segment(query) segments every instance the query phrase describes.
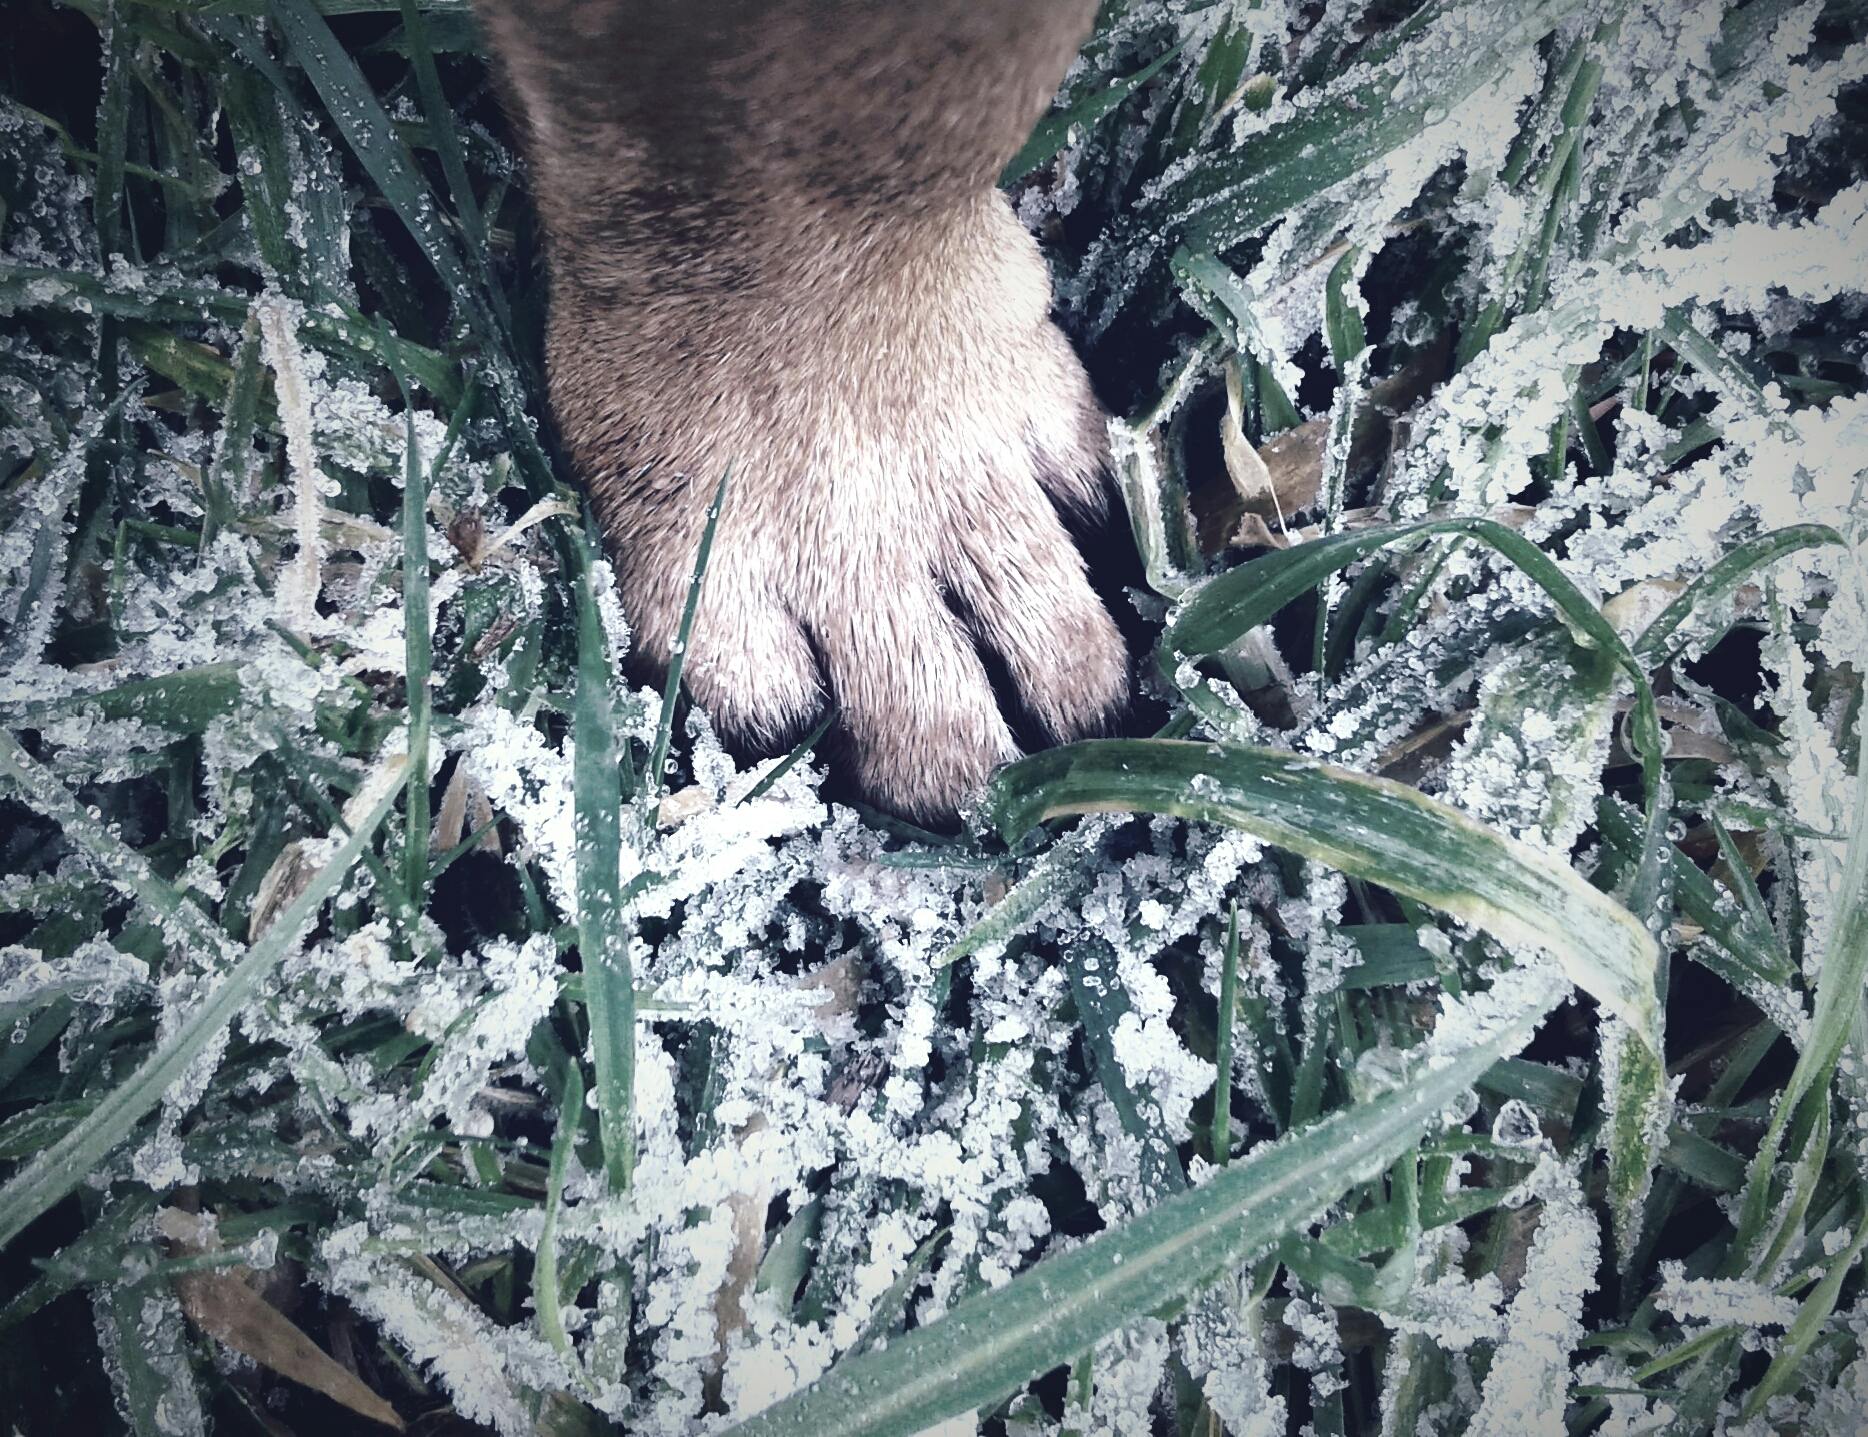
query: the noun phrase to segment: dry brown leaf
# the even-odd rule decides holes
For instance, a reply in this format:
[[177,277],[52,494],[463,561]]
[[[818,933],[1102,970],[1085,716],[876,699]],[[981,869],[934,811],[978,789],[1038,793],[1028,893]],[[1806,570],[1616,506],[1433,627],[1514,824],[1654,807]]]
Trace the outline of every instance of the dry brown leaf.
[[401,1432],[405,1424],[388,1403],[320,1348],[303,1332],[231,1272],[203,1272],[179,1274],[172,1282],[186,1317],[206,1334],[272,1372],[326,1396],[362,1417]]
[[437,810],[431,832],[431,849],[441,853],[450,852],[464,837],[467,808],[467,765],[463,758],[456,763]]

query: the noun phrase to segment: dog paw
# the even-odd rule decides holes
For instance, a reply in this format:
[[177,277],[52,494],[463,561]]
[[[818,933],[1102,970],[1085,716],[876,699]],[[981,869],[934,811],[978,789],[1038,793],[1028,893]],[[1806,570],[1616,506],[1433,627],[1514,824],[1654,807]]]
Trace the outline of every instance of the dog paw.
[[964,212],[873,243],[766,256],[719,287],[661,286],[626,312],[574,295],[553,296],[552,395],[569,448],[597,500],[640,656],[665,666],[678,629],[694,554],[721,474],[731,474],[684,672],[691,691],[728,738],[771,749],[797,737],[833,702],[862,787],[882,805],[923,821],[947,820],[1017,748],[981,654],[996,656],[1024,709],[1056,741],[1102,732],[1127,700],[1127,656],[1116,626],[1096,596],[1058,511],[1101,506],[1105,457],[1104,421],[1076,356],[1048,318],[1049,281],[1037,248],[996,193]]

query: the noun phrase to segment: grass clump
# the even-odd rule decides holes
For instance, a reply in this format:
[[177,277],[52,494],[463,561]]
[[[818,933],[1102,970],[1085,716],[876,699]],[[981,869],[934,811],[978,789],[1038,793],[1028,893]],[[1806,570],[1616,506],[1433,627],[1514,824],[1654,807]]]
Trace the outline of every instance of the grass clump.
[[0,117],[0,1410],[14,1430],[502,1431],[1403,1433],[1855,1431],[1862,1406],[1868,796],[1860,768],[1863,595],[1864,15],[1851,3],[1274,6],[1110,1],[1058,104],[1006,175],[1021,214],[1051,241],[1062,306],[1110,400],[1155,732],[1035,754],[1000,773],[966,833],[935,836],[826,799],[812,748],[748,765],[679,696],[623,684],[628,637],[580,504],[539,432],[537,240],[464,8],[450,3],[91,4],[21,9]]

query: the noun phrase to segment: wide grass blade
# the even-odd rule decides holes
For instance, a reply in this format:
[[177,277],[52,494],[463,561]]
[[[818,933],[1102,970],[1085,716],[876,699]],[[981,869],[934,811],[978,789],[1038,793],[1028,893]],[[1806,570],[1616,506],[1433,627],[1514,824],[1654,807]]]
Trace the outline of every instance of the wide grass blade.
[[1491,934],[1509,947],[1532,947],[1551,954],[1569,977],[1658,1051],[1660,1014],[1655,987],[1658,951],[1652,938],[1629,913],[1551,855],[1489,829],[1454,808],[1390,780],[1340,769],[1290,752],[1235,744],[1161,740],[1093,740],[1031,756],[999,772],[988,793],[987,812],[1002,834],[1014,839],[1042,820],[1077,813],[1146,812],[1224,824],[1444,911]]
[[604,1168],[614,1192],[629,1187],[634,1171],[635,998],[629,927],[621,889],[621,815],[623,796],[611,666],[596,593],[599,569],[587,561],[578,580],[578,665],[573,714],[577,921]]
[[145,1285],[127,1281],[102,1286],[92,1295],[99,1337],[123,1410],[136,1437],[205,1437],[208,1427],[185,1342],[186,1325],[176,1296],[162,1284]]
[[1653,820],[1662,780],[1660,724],[1646,671],[1599,608],[1575,586],[1551,558],[1516,531],[1491,519],[1458,517],[1389,526],[1329,536],[1237,566],[1200,586],[1173,614],[1159,644],[1158,661],[1163,676],[1172,684],[1182,655],[1214,655],[1226,649],[1292,601],[1349,564],[1390,545],[1434,534],[1459,534],[1477,538],[1525,573],[1548,595],[1579,641],[1608,655],[1635,685],[1633,736],[1648,788],[1650,824]]
[[1023,146],[1002,172],[999,183],[1008,187],[1057,155],[1071,140],[1074,134],[1093,126],[1114,110],[1132,93],[1150,80],[1181,52],[1183,45],[1177,44],[1132,74],[1091,93],[1065,110],[1048,116],[1041,120]]
[[1029,1379],[1072,1360],[1124,1324],[1192,1293],[1322,1211],[1348,1188],[1380,1173],[1434,1127],[1486,1069],[1524,1044],[1543,1012],[1528,1012],[1436,1066],[1423,1065],[1406,1083],[1235,1162],[1200,1188],[1182,1194],[1070,1251],[1044,1260],[1003,1287],[963,1302],[935,1322],[893,1340],[885,1350],[844,1361],[811,1387],[729,1430],[734,1437],[909,1437],[938,1422],[987,1405]]
[[[1189,248],[1218,251],[1240,241],[1343,181],[1374,168],[1448,114],[1449,110],[1500,78],[1511,64],[1581,6],[1578,0],[1535,0],[1520,6],[1478,7],[1438,3],[1428,9],[1441,24],[1429,23],[1384,66],[1365,66],[1349,81],[1262,132],[1237,150],[1210,155],[1146,197],[1139,218],[1144,225],[1179,224]],[[1457,43],[1449,43],[1448,25],[1461,28]]]

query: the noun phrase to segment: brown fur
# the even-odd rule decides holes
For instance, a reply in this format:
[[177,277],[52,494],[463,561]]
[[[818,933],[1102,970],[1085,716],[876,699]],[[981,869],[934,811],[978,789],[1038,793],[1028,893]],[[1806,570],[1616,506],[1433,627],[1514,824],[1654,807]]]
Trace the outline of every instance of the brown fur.
[[1060,739],[1099,729],[1126,696],[1126,654],[1052,505],[1096,505],[1104,456],[1103,420],[1076,358],[1048,318],[1049,284],[1041,256],[992,183],[1039,116],[1092,19],[1093,0],[480,0],[479,10],[521,115],[551,266],[550,391],[559,426],[610,538],[638,650],[665,663],[710,495],[730,462],[733,479],[687,664],[689,687],[728,736],[769,745],[800,733],[832,693],[866,790],[916,817],[945,817],[1015,748],[974,643],[996,650],[1031,711]]

